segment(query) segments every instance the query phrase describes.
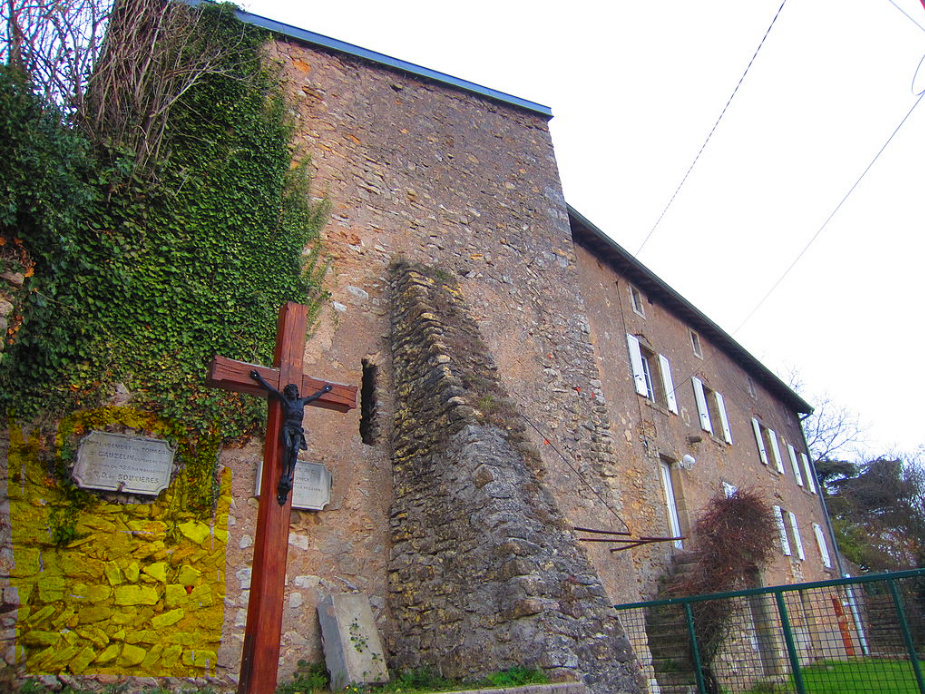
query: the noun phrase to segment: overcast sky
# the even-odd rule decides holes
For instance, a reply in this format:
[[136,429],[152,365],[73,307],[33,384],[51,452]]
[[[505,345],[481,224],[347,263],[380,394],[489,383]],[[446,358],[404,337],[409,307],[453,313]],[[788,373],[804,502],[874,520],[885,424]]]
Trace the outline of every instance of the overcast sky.
[[563,2],[504,0],[459,2],[342,0],[334,4],[249,0],[244,9],[552,107],[551,129],[567,201],[625,248],[635,253],[650,233],[697,154],[779,9],[777,21],[694,169],[637,257],[784,379],[798,371],[808,400],[826,394],[868,422],[871,451],[913,450],[925,444],[921,423],[925,376],[922,278],[925,258],[921,202],[925,188],[925,104],[917,108],[791,272],[746,323],[742,324],[842,201],[925,90],[925,37],[925,10],[919,0],[788,0],[755,0]]

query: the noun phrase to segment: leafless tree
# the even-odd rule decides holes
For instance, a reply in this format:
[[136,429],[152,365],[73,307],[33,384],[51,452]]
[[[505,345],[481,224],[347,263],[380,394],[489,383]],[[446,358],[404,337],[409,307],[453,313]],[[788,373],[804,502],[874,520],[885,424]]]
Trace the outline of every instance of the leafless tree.
[[859,462],[862,456],[860,449],[864,446],[867,427],[861,420],[857,413],[845,407],[839,405],[827,394],[807,396],[805,386],[797,370],[792,370],[788,379],[791,388],[805,397],[814,407],[813,413],[801,421],[811,459],[815,462],[825,461],[830,462],[836,461]]
[[0,61],[20,68],[29,73],[36,88],[46,100],[59,106],[65,114],[73,114],[85,90],[93,65],[100,51],[111,8],[111,0],[4,0],[0,14],[3,33],[0,49]]
[[803,421],[803,427],[808,447],[814,461],[829,461],[854,459],[858,457],[858,449],[864,444],[867,428],[856,413],[837,404],[827,396],[815,400],[814,413]]
[[113,11],[107,36],[97,64],[88,82],[85,101],[80,112],[80,124],[96,142],[106,139],[136,152],[136,163],[141,166],[158,157],[163,144],[168,115],[171,109],[186,92],[207,75],[235,76],[234,62],[243,56],[243,24],[236,40],[217,40],[209,34],[211,26],[202,21],[202,10],[183,3],[160,0],[118,0]]
[[0,58],[27,71],[39,94],[60,107],[68,120],[82,130],[94,142],[135,151],[137,168],[144,168],[161,154],[169,111],[190,88],[210,74],[233,75],[235,58],[243,55],[243,24],[239,39],[229,41],[226,34],[219,41],[209,34],[214,25],[202,21],[202,6],[192,7],[186,3],[161,0],[83,0],[2,0],[5,36]]

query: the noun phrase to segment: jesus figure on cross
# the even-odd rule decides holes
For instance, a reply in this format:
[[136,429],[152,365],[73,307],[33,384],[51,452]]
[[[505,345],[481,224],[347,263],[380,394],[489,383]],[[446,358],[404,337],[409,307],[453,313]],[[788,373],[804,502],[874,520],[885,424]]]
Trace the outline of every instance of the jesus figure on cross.
[[285,385],[282,393],[262,377],[258,371],[252,369],[250,376],[281,402],[284,420],[281,437],[285,453],[285,460],[278,487],[277,501],[281,506],[285,504],[289,494],[293,487],[294,473],[299,451],[308,449],[302,424],[305,406],[321,397],[332,390],[332,386],[328,383],[310,396],[299,397],[298,387],[294,384]]

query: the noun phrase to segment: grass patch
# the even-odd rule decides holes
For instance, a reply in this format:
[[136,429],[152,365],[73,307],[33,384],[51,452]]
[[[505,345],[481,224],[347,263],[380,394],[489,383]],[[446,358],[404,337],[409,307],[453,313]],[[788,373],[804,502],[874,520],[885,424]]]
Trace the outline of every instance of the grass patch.
[[[892,694],[920,694],[913,669],[908,660],[879,659],[859,659],[846,661],[827,661],[802,669],[802,676],[807,694],[878,694],[882,692]],[[792,678],[788,683],[759,682],[748,690],[746,694],[790,694],[797,691]],[[920,661],[921,667],[925,670],[925,664]]]
[[455,680],[446,678],[428,669],[411,670],[396,674],[389,683],[382,685],[355,687],[348,688],[349,694],[422,694],[434,692],[447,692],[480,689],[523,686],[530,684],[546,684],[549,680],[542,671],[520,667],[491,674],[478,680]]

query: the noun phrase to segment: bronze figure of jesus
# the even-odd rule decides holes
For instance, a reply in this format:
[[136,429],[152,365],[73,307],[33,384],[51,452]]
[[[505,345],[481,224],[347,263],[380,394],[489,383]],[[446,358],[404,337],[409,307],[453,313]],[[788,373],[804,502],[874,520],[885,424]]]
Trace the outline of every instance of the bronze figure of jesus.
[[299,397],[298,387],[294,384],[285,385],[282,394],[255,370],[250,373],[251,378],[256,381],[281,403],[284,421],[281,433],[281,439],[284,449],[283,467],[278,487],[277,501],[281,506],[285,504],[293,485],[294,472],[299,451],[308,449],[302,424],[305,406],[333,389],[329,383],[313,394],[305,397]]

